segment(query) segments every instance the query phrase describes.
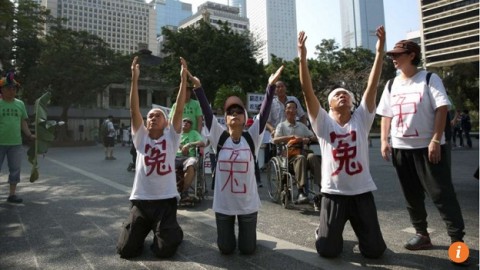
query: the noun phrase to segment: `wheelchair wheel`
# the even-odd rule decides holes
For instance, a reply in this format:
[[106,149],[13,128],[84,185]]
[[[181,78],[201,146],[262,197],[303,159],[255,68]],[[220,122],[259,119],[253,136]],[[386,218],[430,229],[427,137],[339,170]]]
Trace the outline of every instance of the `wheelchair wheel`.
[[198,163],[195,181],[196,186],[195,189],[195,196],[198,200],[202,200],[205,198],[206,190],[207,192],[206,185],[205,174],[203,161],[203,157],[200,156]]
[[280,194],[282,189],[281,184],[282,171],[280,164],[281,164],[278,157],[272,157],[268,164],[267,171],[268,192],[270,197],[272,201],[279,203],[281,198]]

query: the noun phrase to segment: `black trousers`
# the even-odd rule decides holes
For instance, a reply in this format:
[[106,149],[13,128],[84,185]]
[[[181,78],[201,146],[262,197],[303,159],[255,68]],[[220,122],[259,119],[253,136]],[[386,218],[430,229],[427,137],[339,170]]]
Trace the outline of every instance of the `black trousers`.
[[441,145],[441,161],[435,165],[428,160],[428,148],[416,149],[393,149],[393,164],[396,170],[404,195],[411,222],[416,231],[423,234],[427,233],[427,214],[424,201],[426,192],[438,210],[447,227],[448,234],[452,241],[459,241],[463,240],[464,232],[464,222],[460,207],[453,187],[451,173],[451,167],[449,159],[449,147],[446,145]]
[[229,254],[233,253],[236,247],[235,226],[235,219],[238,218],[238,247],[240,252],[245,255],[253,254],[256,249],[256,244],[257,236],[256,238],[257,212],[244,215],[227,215],[215,212],[217,228],[217,245],[222,254]]
[[154,239],[151,248],[155,255],[161,258],[167,258],[173,256],[183,239],[183,232],[176,219],[177,211],[177,201],[175,197],[170,199],[149,201],[139,200],[131,201],[132,205],[129,217],[122,227],[117,246],[117,252],[123,258],[130,258],[138,256],[142,253],[145,239],[151,230],[154,232]]
[[317,233],[316,248],[318,253],[323,257],[337,257],[342,252],[343,246],[343,233],[346,222],[349,221],[359,241],[359,248],[362,255],[368,258],[377,258],[381,256],[387,248],[383,238],[378,219],[377,212],[372,192],[368,192],[362,194],[350,196],[341,195],[323,194],[320,213],[320,222]]

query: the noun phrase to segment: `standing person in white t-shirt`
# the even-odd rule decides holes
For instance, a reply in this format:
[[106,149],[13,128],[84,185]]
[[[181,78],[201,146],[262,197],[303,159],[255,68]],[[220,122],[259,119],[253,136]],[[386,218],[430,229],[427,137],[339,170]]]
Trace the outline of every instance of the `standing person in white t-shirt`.
[[[409,40],[401,40],[395,44],[394,49],[387,52],[395,67],[400,73],[392,83],[391,88],[385,87],[376,112],[382,116],[381,125],[381,154],[386,161],[391,159],[395,168],[401,185],[410,219],[416,233],[404,246],[407,250],[418,250],[429,249],[433,247],[428,231],[427,213],[424,200],[427,193],[437,208],[446,224],[448,234],[452,244],[456,242],[463,242],[465,226],[461,210],[452,182],[451,166],[449,158],[450,149],[444,135],[445,126],[450,102],[442,81],[437,74],[432,73],[428,84],[427,80],[428,72],[416,68],[421,60],[421,50],[419,45]],[[468,260],[458,264],[465,266],[469,264]],[[387,141],[390,136],[391,144]]]
[[131,64],[132,76],[130,99],[130,108],[131,114],[133,143],[137,151],[135,175],[132,191],[129,199],[132,204],[129,217],[123,225],[117,245],[117,252],[123,258],[132,258],[140,255],[143,249],[145,238],[153,229],[154,237],[151,249],[155,255],[161,258],[167,258],[173,256],[183,239],[183,232],[177,221],[177,203],[180,198],[177,188],[175,170],[175,157],[180,144],[180,137],[182,129],[182,114],[184,105],[188,71],[186,62],[181,57],[181,78],[180,89],[177,96],[177,105],[170,123],[164,111],[159,108],[151,109],[147,115],[147,122],[145,127],[139,106],[138,83],[140,71],[136,56]]
[[[206,126],[209,131],[208,137],[214,149],[220,144],[221,148],[217,154],[217,160],[213,206],[216,218],[217,230],[217,245],[222,254],[232,254],[236,248],[235,227],[235,219],[238,219],[239,232],[238,239],[238,248],[242,254],[253,254],[256,249],[256,228],[258,211],[261,205],[257,188],[255,173],[254,155],[256,156],[260,147],[274,92],[274,84],[278,79],[283,69],[283,65],[269,79],[266,94],[261,106],[259,117],[245,133],[244,129],[247,119],[247,115],[244,104],[239,97],[231,96],[224,103],[225,120],[228,131],[219,124],[214,117],[200,82],[198,78],[191,76],[190,79],[194,82],[195,92],[199,100],[204,115]],[[226,136],[226,140],[222,143],[220,139]],[[252,154],[252,145],[254,150]]]
[[303,31],[298,34],[298,46],[300,62],[299,69],[300,80],[304,95],[309,117],[313,130],[317,136],[322,154],[322,176],[321,187],[322,197],[320,213],[320,223],[316,231],[316,248],[321,257],[338,257],[343,250],[343,230],[346,222],[349,221],[359,241],[359,248],[362,255],[368,258],[378,258],[383,254],[386,248],[378,220],[377,212],[372,191],[376,190],[369,168],[369,160],[368,135],[375,116],[377,86],[382,70],[385,36],[384,26],[380,26],[377,31],[376,57],[359,107],[352,113],[353,94],[348,90],[341,88],[334,89],[328,96],[329,112],[322,108],[314,92],[307,64],[305,42],[307,37]]

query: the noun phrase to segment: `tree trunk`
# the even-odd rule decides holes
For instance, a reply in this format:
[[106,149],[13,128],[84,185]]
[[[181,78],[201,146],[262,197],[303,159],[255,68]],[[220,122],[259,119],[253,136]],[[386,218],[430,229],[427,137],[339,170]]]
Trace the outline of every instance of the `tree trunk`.
[[62,112],[60,117],[60,121],[62,121],[66,124],[57,127],[56,131],[57,131],[56,137],[57,141],[72,141],[73,139],[73,134],[69,134],[68,129],[68,114],[69,106],[63,106],[62,108]]

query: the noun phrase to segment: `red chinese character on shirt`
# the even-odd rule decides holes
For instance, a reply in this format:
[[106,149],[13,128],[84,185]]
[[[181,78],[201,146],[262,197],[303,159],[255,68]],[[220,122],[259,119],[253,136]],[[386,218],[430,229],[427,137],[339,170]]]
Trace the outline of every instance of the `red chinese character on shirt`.
[[351,142],[356,142],[356,131],[351,131],[351,134],[337,134],[334,132],[330,132],[330,140],[332,144],[338,140],[337,146],[333,148],[332,153],[333,157],[335,161],[339,161],[339,167],[332,174],[332,176],[336,176],[344,169],[347,174],[350,175],[358,174],[362,172],[363,168],[360,162],[354,160],[356,157],[356,145],[352,144],[352,145],[346,140],[350,139]]
[[[227,186],[230,182],[230,191],[233,193],[246,193],[246,183],[245,185],[246,174],[248,171],[248,161],[238,161],[237,159],[241,151],[250,151],[248,150],[232,150],[229,160],[219,160],[218,167],[219,165],[219,171],[224,172],[228,172],[228,177],[226,181],[221,190],[223,191]],[[234,173],[238,173],[243,174],[243,177],[240,179],[234,176]],[[244,179],[241,184],[242,178]],[[226,149],[222,149],[225,151]]]
[[146,165],[148,169],[146,174],[147,176],[151,175],[155,170],[158,175],[165,175],[173,171],[170,165],[165,163],[166,159],[166,141],[162,140],[161,142],[157,142],[156,145],[160,145],[160,147],[151,146],[148,143],[145,147],[145,152],[146,154],[144,160]]
[[409,126],[407,121],[404,120],[411,115],[415,115],[418,109],[416,105],[422,101],[422,95],[418,93],[406,93],[404,94],[394,95],[391,97],[395,100],[392,106],[393,115],[398,117],[397,124],[396,122],[397,131],[400,132],[403,137],[418,137],[418,130],[414,129]]

